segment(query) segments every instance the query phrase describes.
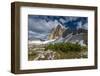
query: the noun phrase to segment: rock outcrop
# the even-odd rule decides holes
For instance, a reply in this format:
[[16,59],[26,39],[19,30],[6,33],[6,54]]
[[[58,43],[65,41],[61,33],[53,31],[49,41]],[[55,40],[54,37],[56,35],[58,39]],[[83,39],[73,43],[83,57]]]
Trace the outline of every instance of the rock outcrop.
[[63,32],[65,31],[65,27],[61,25],[58,25],[58,27],[57,25],[55,29],[54,27],[52,31],[49,35],[48,37],[49,41],[51,39],[57,39],[62,36]]

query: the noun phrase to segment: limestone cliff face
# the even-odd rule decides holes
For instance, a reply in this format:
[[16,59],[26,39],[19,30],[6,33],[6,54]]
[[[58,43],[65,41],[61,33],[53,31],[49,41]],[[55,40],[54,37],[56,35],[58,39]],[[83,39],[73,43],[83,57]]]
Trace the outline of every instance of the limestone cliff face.
[[62,35],[65,30],[65,28],[61,25],[57,25],[56,28],[55,27],[49,35],[48,37],[49,41],[51,39],[57,39],[62,36]]

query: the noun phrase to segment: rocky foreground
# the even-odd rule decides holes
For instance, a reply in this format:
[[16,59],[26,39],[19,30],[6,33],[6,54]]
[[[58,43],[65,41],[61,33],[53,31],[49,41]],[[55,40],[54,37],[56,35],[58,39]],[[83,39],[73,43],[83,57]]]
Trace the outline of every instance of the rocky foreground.
[[84,49],[80,51],[72,51],[64,52],[60,50],[58,51],[50,50],[52,49],[44,50],[46,49],[43,47],[47,45],[39,45],[41,46],[37,45],[37,47],[32,48],[34,47],[29,48],[28,57],[29,62],[30,61],[35,60],[50,60],[63,59],[76,59],[83,58],[87,58],[87,54],[88,54],[85,48],[85,51]]

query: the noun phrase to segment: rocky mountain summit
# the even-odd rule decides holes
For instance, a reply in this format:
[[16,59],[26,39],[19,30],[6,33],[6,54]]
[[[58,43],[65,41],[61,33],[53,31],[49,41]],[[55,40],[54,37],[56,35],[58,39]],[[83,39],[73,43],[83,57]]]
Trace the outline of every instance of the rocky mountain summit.
[[48,40],[50,40],[54,39],[56,40],[49,43],[52,43],[65,42],[78,43],[83,46],[87,45],[87,38],[88,38],[87,34],[87,30],[85,29],[80,28],[74,31],[73,31],[69,28],[65,28],[64,26],[60,25],[59,25],[54,28],[53,29],[50,34],[49,33]]
[[61,25],[59,25],[52,29],[52,30],[48,37],[49,41],[51,39],[57,39],[62,36],[63,32],[66,30],[65,27],[60,24]]

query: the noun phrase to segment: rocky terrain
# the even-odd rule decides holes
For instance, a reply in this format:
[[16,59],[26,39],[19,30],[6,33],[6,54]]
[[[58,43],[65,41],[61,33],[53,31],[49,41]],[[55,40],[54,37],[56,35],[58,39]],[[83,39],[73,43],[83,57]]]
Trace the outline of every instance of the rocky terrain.
[[[62,55],[66,57],[67,58],[80,58],[85,56],[86,58],[87,56],[87,48],[85,48],[85,51],[79,52],[75,52],[77,53],[73,52],[67,52],[66,54],[60,51],[61,52],[54,51],[49,49],[45,51],[45,47],[49,45],[49,44],[62,43],[69,43],[69,42],[73,44],[76,44],[77,43],[83,47],[87,47],[88,43],[86,42],[88,42],[87,39],[88,39],[87,30],[80,28],[76,30],[74,30],[74,31],[69,28],[65,28],[64,26],[60,25],[56,26],[56,27],[52,29],[51,33],[48,35],[48,39],[47,41],[43,41],[39,40],[37,42],[35,41],[29,41],[28,47],[29,53],[28,51],[29,59],[30,60],[49,60],[60,59],[59,57],[65,58],[60,55]],[[83,48],[82,50],[84,50]]]
[[57,39],[62,36],[63,32],[66,30],[64,26],[60,25],[59,25],[54,28],[52,30],[48,37],[49,40],[53,39]]

